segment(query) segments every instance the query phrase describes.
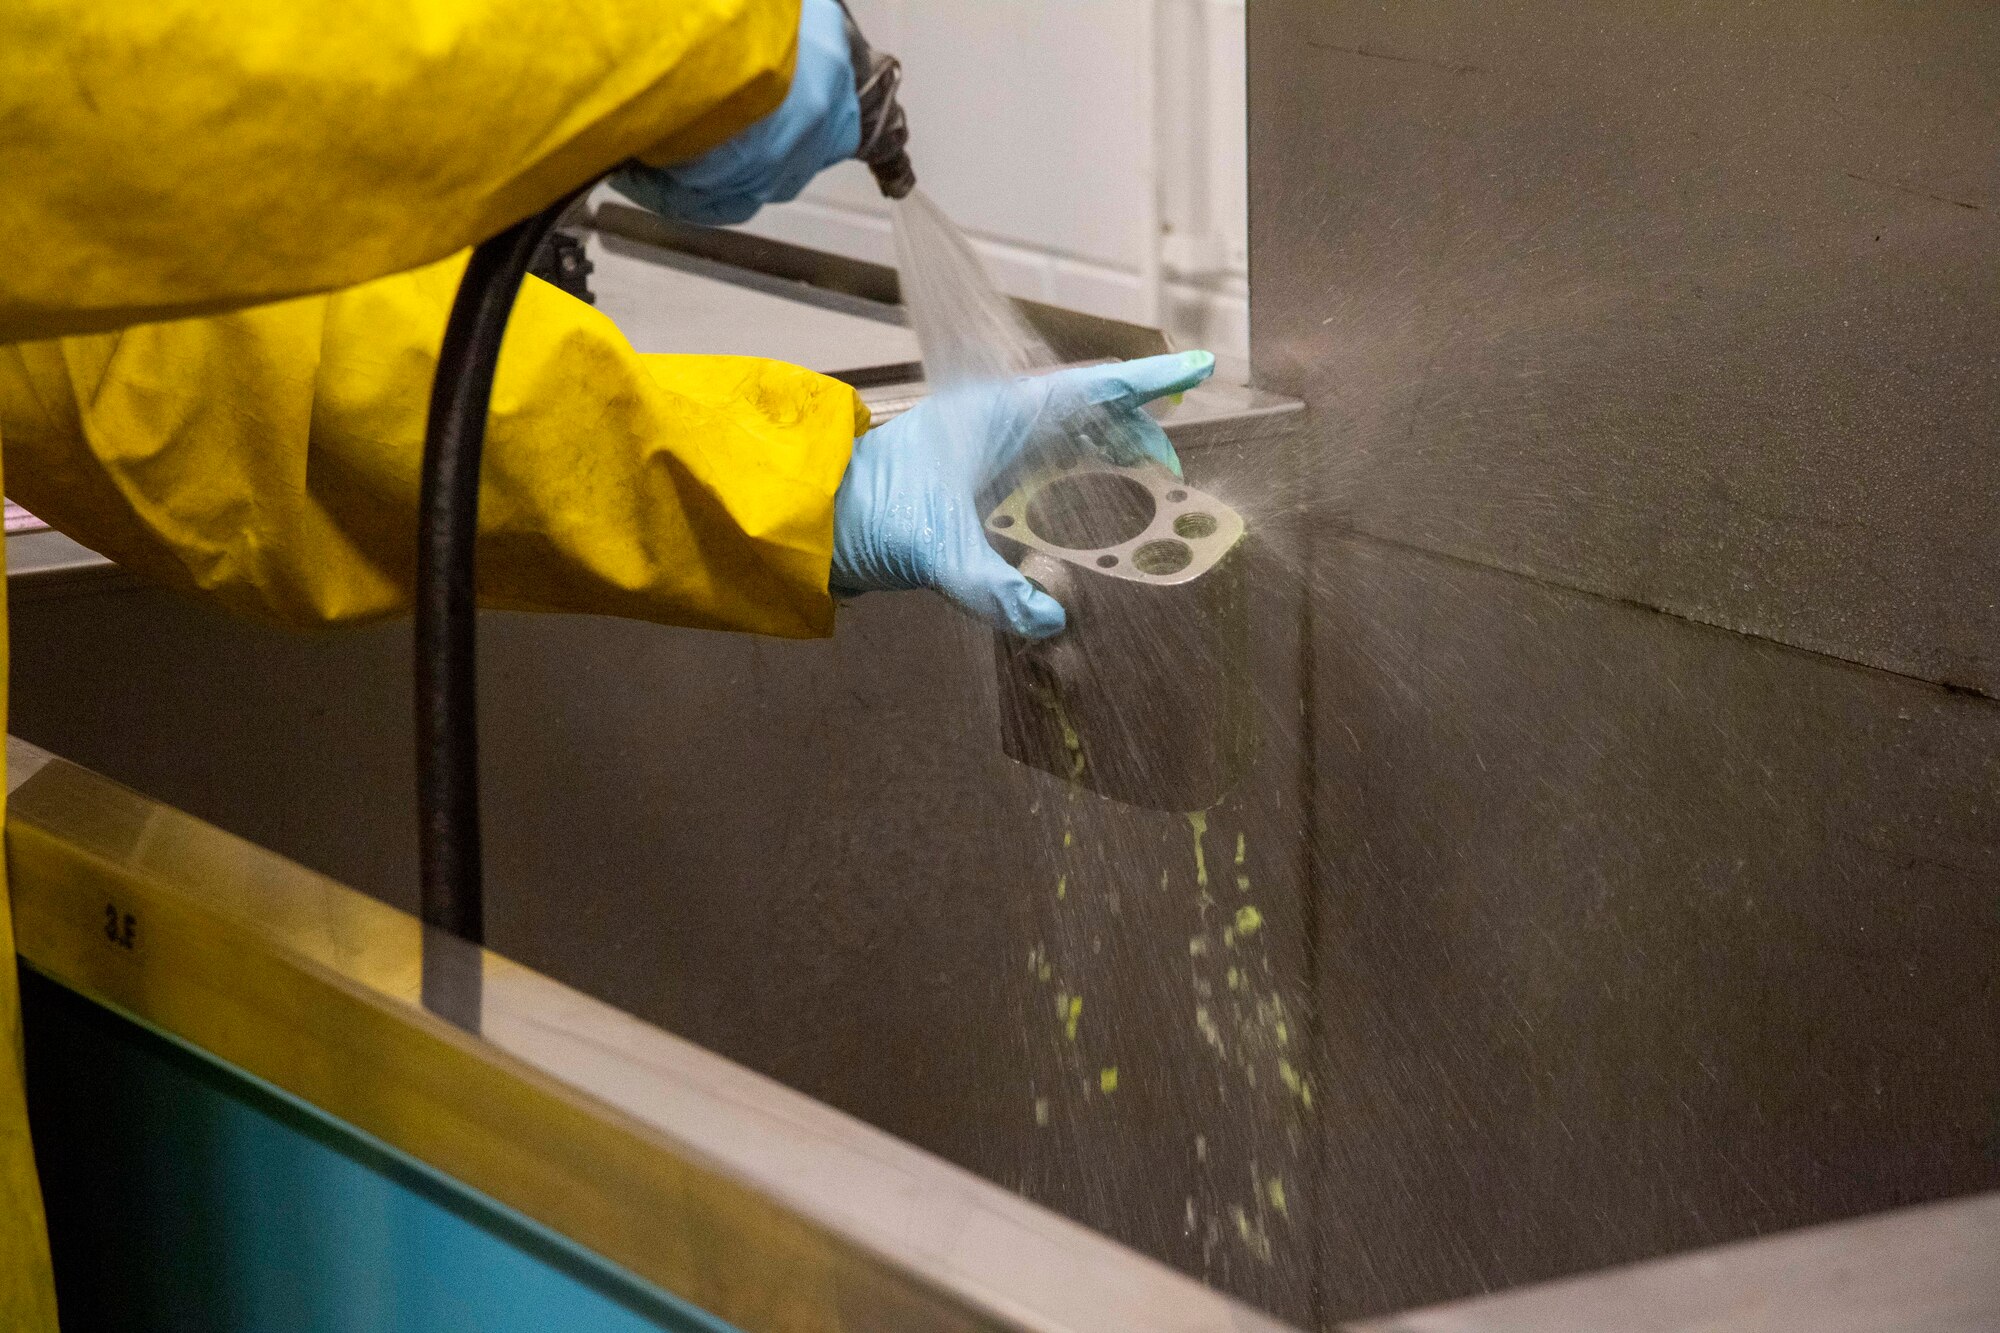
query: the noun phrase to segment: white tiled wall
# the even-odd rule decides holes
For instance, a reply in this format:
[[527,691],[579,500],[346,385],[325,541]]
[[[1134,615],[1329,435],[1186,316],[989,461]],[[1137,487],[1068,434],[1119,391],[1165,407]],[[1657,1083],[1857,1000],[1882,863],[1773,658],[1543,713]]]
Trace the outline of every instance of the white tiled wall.
[[[1182,346],[1206,346],[1233,362],[1247,356],[1247,236],[1244,176],[1243,0],[852,0],[870,40],[903,58],[914,162],[923,187],[971,234],[1001,285],[1016,294],[1167,328]],[[886,210],[864,168],[851,163],[820,180],[798,203],[765,210],[749,229],[886,263],[892,259]]]

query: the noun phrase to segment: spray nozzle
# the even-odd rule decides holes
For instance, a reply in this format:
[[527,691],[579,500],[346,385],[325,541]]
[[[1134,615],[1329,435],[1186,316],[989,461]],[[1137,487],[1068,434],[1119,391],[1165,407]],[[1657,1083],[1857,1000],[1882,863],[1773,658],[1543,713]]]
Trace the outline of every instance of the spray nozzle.
[[906,149],[908,135],[907,118],[897,96],[901,79],[901,66],[896,57],[873,49],[862,35],[845,0],[842,0],[861,114],[860,145],[855,156],[869,167],[886,198],[903,199],[915,187],[916,177]]

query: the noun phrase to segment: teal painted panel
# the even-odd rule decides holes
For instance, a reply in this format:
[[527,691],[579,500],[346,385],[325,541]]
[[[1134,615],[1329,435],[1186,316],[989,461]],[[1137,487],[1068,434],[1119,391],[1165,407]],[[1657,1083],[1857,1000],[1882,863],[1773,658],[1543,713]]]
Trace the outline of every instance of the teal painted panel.
[[728,1326],[285,1093],[22,969],[31,1112],[52,1234],[65,1333],[115,1329],[122,1333],[620,1333],[733,1333]]

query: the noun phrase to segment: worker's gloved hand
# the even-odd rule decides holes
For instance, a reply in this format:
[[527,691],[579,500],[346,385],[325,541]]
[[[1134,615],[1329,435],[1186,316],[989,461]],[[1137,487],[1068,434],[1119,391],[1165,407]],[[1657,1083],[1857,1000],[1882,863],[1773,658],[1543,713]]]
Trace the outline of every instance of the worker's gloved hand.
[[611,179],[614,188],[641,205],[665,217],[709,226],[746,222],[763,204],[793,200],[820,171],[853,156],[860,145],[860,113],[844,13],[837,0],[803,0],[796,67],[788,95],[779,108],[720,146],[688,162],[662,168],[634,165],[618,171]]
[[1081,438],[1119,464],[1155,461],[1180,476],[1180,464],[1162,429],[1141,408],[1150,400],[1186,391],[1210,376],[1215,359],[1207,352],[1191,352],[944,390],[859,438],[835,499],[831,588],[836,594],[932,588],[991,625],[1034,640],[1052,637],[1066,625],[1063,607],[1009,564],[986,540],[979,493],[1032,448],[1072,449]]

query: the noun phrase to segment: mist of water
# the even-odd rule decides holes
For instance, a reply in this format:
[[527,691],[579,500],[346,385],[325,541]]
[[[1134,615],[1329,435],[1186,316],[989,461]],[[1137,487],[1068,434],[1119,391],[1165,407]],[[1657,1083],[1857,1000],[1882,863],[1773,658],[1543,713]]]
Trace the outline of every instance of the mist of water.
[[[1152,1233],[1151,1247],[1279,1307],[1299,1305],[1312,1134],[1306,1130],[1317,1079],[1305,1056],[1310,999],[1299,988],[1306,937],[1287,842],[1269,837],[1256,801],[1230,799],[1201,811],[1140,809],[1100,797],[1090,787],[1090,762],[1103,738],[1079,726],[1073,767],[1047,772],[1003,759],[996,691],[1009,688],[990,631],[964,618],[961,650],[991,713],[971,723],[992,738],[992,800],[1035,848],[1046,882],[995,886],[1022,899],[1020,1028],[1028,1086],[994,1089],[995,1115],[1023,1117],[1037,1128],[1037,1151],[1018,1165],[1017,1186],[1121,1235]],[[893,217],[903,293],[932,394],[947,400],[960,388],[1006,384],[1057,366],[1058,357],[993,283],[966,237],[921,191],[898,203]],[[1141,592],[1097,607],[1087,627],[1074,615],[1064,638],[1071,659],[1101,678],[1190,651],[1190,638]],[[1081,403],[1062,403],[1015,468],[982,503],[1039,470],[1069,468],[1115,439],[1118,421]],[[1134,1133],[1163,1136],[1159,1151],[1183,1157],[1192,1193],[1161,1199],[1143,1182],[1104,1169]],[[1296,493],[1287,468],[1275,463],[1244,475],[1189,480],[1215,484],[1262,534]],[[1199,735],[1202,708],[1223,709],[1224,700],[1160,703],[1135,690],[1129,703],[1147,735]],[[1278,773],[1297,726],[1296,702],[1259,699],[1254,704]],[[981,417],[940,411],[938,448],[977,449]],[[1088,533],[1121,526],[1119,513],[1055,514],[1053,526]],[[1189,674],[1210,673],[1214,662],[1185,662]],[[1217,638],[1218,655],[1245,649]],[[1118,492],[1077,488],[1076,494],[1115,497]],[[1283,658],[1286,648],[1249,649]]]

